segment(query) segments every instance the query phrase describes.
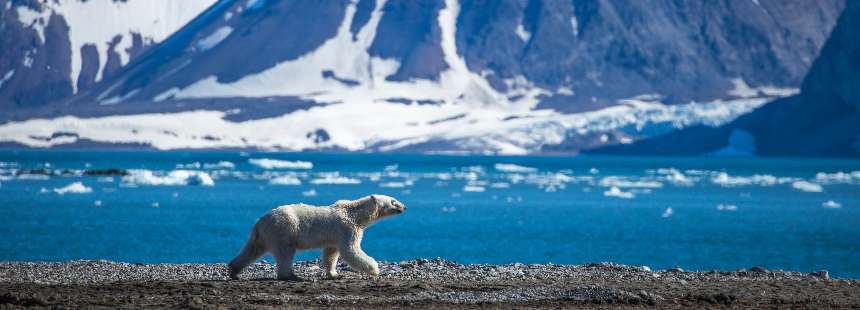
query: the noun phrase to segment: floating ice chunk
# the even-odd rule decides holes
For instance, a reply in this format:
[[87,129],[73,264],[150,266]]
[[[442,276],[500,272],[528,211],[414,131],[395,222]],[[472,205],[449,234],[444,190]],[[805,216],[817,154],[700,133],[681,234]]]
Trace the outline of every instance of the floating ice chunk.
[[380,187],[389,188],[403,188],[407,186],[407,184],[403,182],[385,182],[387,183],[383,183],[379,184]]
[[667,207],[661,215],[661,217],[666,218],[671,217],[673,214],[674,213],[672,208],[670,206],[668,209]]
[[737,176],[731,176],[724,172],[720,172],[719,174],[711,178],[712,183],[725,187],[744,186],[748,185],[771,186],[778,184],[790,183],[796,181],[796,178],[782,177],[777,177],[770,175],[759,175],[757,174],[749,177]]
[[314,190],[316,189],[312,189],[301,192],[303,193],[301,194],[306,197],[313,197],[318,195],[318,193]]
[[94,202],[94,206],[98,207],[102,206],[102,201],[100,200],[95,200]]
[[463,191],[466,192],[483,192],[485,191],[485,187],[477,185],[466,185],[463,187]]
[[517,173],[531,173],[539,171],[537,168],[522,166],[514,164],[498,163],[493,166],[496,170],[504,172]]
[[833,209],[841,208],[842,206],[841,204],[832,200],[825,201],[827,202],[822,203],[822,207],[826,208]]
[[294,175],[284,175],[282,176],[276,177],[270,180],[269,183],[273,185],[301,185],[302,183],[300,179]]
[[136,169],[130,169],[129,175],[122,177],[122,183],[126,185],[143,185],[166,186],[198,185],[207,186],[214,186],[214,181],[208,173],[200,171],[184,170],[174,170],[163,176],[157,175],[150,170]]
[[592,167],[589,171],[590,174],[598,174],[600,173],[599,169]]
[[160,206],[159,202],[153,202],[151,205],[151,207],[155,208],[159,208]]
[[454,212],[456,211],[456,207],[443,207],[441,208],[442,212],[451,213],[449,212]]
[[604,196],[609,197],[615,197],[625,199],[631,199],[635,197],[635,194],[631,192],[624,192],[617,187],[613,186],[608,190],[604,192]]
[[21,174],[17,176],[17,179],[22,180],[49,180],[50,178],[49,176],[40,174],[30,174],[24,173],[26,174]]
[[671,183],[675,185],[684,186],[690,186],[694,184],[695,180],[688,177],[678,170],[674,168],[661,168],[657,170],[657,173],[665,175],[666,180]]
[[384,167],[384,171],[397,171],[399,167],[398,164],[391,164],[393,165],[388,165]]
[[178,164],[177,163],[176,168],[181,169],[199,169],[201,168],[201,164],[198,162],[192,162],[194,163],[184,164]]
[[502,189],[510,188],[510,184],[505,182],[495,182],[490,185],[491,188],[495,188]]
[[796,181],[792,183],[792,187],[795,189],[806,192],[823,192],[823,188],[820,184],[800,180],[802,181]]
[[362,182],[359,179],[346,177],[344,176],[340,176],[339,173],[336,172],[332,173],[321,173],[319,177],[310,181],[313,184],[336,184],[340,185],[359,184]]
[[258,159],[249,159],[249,163],[265,169],[313,169],[313,163],[305,161],[289,161],[273,159],[263,158]]
[[599,181],[599,185],[605,187],[633,188],[660,188],[664,186],[661,182],[652,180],[630,180],[624,177],[614,176],[608,176],[603,178]]
[[860,183],[860,171],[847,172],[843,172],[839,171],[841,172],[829,173],[820,172],[816,174],[816,181],[820,183],[831,184],[851,184],[856,182]]
[[235,164],[229,161],[219,161],[219,162],[212,164],[214,163],[207,163],[203,164],[203,168],[206,169],[235,169]]
[[717,210],[720,211],[735,211],[738,209],[736,205],[724,204],[721,204],[717,205]]
[[106,183],[110,183],[114,181],[114,178],[109,176],[104,176],[106,177],[101,177],[97,178],[97,182]]
[[75,182],[61,188],[55,188],[52,190],[58,194],[63,195],[67,193],[76,194],[92,193],[92,188],[86,186],[81,182]]

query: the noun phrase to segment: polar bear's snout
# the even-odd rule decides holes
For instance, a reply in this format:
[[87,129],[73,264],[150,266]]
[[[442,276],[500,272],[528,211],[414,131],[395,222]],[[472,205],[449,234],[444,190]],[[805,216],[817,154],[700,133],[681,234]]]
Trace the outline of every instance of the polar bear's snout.
[[399,201],[392,198],[391,200],[384,204],[382,210],[383,215],[387,216],[391,215],[395,215],[403,213],[406,209],[406,205]]

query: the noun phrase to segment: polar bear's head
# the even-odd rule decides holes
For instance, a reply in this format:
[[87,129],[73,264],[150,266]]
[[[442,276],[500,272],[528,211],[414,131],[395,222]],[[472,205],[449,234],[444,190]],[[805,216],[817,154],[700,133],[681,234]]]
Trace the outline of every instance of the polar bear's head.
[[392,197],[384,195],[379,195],[375,194],[352,201],[341,200],[336,202],[332,207],[344,210],[345,214],[350,217],[352,222],[359,226],[367,227],[379,219],[403,213],[407,209],[405,205]]
[[384,195],[377,195],[375,194],[370,196],[371,201],[376,205],[376,210],[377,218],[380,218],[400,214],[404,212],[407,207],[401,202],[392,197]]

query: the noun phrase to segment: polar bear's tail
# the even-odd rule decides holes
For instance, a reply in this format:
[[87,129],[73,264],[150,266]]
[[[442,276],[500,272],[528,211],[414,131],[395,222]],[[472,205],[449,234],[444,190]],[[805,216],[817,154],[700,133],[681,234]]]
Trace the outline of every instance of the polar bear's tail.
[[254,262],[262,256],[265,252],[265,247],[260,239],[257,225],[255,225],[251,232],[249,238],[238,255],[228,264],[230,279],[238,279],[238,274],[242,272],[246,267]]

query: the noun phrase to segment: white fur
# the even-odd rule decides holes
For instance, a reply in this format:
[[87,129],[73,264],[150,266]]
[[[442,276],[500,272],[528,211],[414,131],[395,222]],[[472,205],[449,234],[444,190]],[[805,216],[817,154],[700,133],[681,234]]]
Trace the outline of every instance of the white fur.
[[297,250],[316,248],[323,248],[321,267],[325,270],[327,278],[337,277],[336,266],[338,258],[342,257],[351,268],[376,276],[380,273],[376,260],[364,253],[360,246],[364,230],[376,221],[384,217],[402,213],[407,207],[392,197],[381,195],[371,195],[353,201],[340,200],[328,207],[317,207],[304,204],[285,205],[272,210],[260,218],[254,226],[247,242],[239,254],[228,265],[231,278],[237,279],[240,272],[267,252],[272,253],[276,260],[277,278],[283,280],[297,279],[292,268],[293,257]]

